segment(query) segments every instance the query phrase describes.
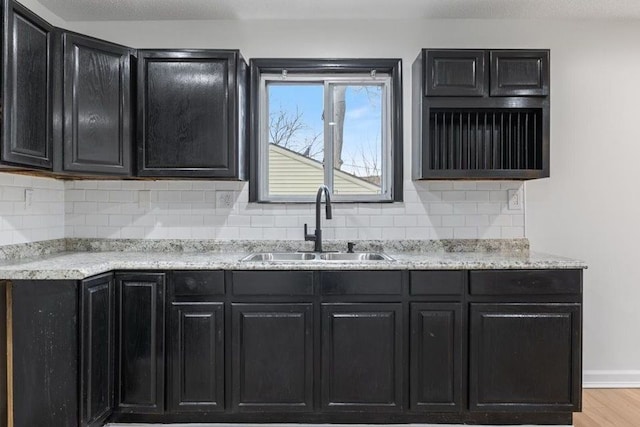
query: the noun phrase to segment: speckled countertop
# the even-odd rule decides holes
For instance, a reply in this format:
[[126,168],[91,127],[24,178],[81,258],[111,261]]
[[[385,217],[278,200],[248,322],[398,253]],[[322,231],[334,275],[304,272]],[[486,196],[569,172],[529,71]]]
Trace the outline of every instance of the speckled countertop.
[[[80,250],[68,251],[69,247],[76,248],[81,245],[76,242],[72,245],[66,244],[67,251],[49,254],[39,254],[32,258],[26,257],[0,262],[0,280],[77,280],[113,270],[210,270],[218,269],[237,270],[347,270],[370,269],[384,270],[395,269],[433,270],[452,269],[581,269],[587,267],[584,262],[567,258],[531,252],[522,249],[511,251],[486,251],[480,250],[449,252],[441,250],[420,251],[425,247],[413,247],[414,251],[402,251],[407,248],[390,245],[390,250],[383,251],[395,261],[369,261],[365,262],[341,261],[265,262],[243,262],[239,261],[250,252],[260,252],[264,245],[253,246],[248,251],[193,251],[145,250],[138,248],[128,251],[122,251],[122,246],[115,250],[90,251]],[[364,244],[362,250],[370,250]],[[275,250],[281,250],[283,246],[278,246]]]

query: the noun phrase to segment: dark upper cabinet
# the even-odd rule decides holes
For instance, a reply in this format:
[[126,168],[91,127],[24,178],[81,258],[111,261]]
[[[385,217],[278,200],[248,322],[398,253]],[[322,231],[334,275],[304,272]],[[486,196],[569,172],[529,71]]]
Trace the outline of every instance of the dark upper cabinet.
[[7,37],[3,42],[2,104],[2,161],[14,165],[47,169],[52,169],[52,111],[53,27],[45,21],[18,3],[10,0],[5,0],[3,4],[3,34]]
[[425,96],[485,96],[487,86],[485,68],[485,52],[481,50],[429,50],[425,56]]
[[63,115],[62,149],[56,149],[61,158],[56,160],[56,164],[62,160],[61,171],[92,174],[125,175],[132,175],[132,149],[131,94],[130,84],[131,74],[131,49],[78,34],[64,32],[61,36],[63,61],[62,90]]
[[172,302],[170,307],[168,333],[169,352],[167,360],[169,372],[167,388],[168,392],[168,410],[172,412],[207,412],[224,410],[224,327],[223,323],[224,311],[223,303],[201,302]]
[[506,303],[487,304],[473,303],[470,308],[470,349],[469,406],[472,411],[550,412],[579,411],[581,400],[581,307],[579,303],[546,303],[528,304]]
[[490,52],[491,76],[490,96],[547,96],[549,92],[549,50],[538,51],[526,50],[495,50]]
[[232,409],[238,411],[284,411],[289,412],[311,411],[313,407],[313,335],[312,328],[313,306],[310,302],[296,304],[232,304]]
[[244,179],[246,118],[246,64],[238,51],[226,50],[171,51],[159,50],[140,50],[138,54],[138,116],[137,127],[138,175],[143,176],[203,177]]
[[411,331],[410,392],[410,405],[412,410],[427,412],[461,411],[462,405],[462,305],[458,303],[412,303],[411,308]]
[[403,386],[402,304],[396,303],[360,303],[358,304],[322,304],[322,350],[321,401],[323,410],[332,411],[364,411],[368,410],[378,412],[402,410]]
[[164,409],[164,306],[165,284],[164,273],[122,273],[116,275],[116,312],[117,326],[116,343],[117,349],[116,410],[120,412],[149,413],[162,413]]
[[80,427],[101,426],[112,411],[114,395],[114,334],[115,326],[114,317],[115,313],[114,304],[114,275],[110,273],[82,281],[81,285],[80,310]]
[[549,50],[434,50],[424,49],[414,62],[412,69],[413,78],[412,121],[412,179],[495,179],[524,180],[548,177],[550,173]]

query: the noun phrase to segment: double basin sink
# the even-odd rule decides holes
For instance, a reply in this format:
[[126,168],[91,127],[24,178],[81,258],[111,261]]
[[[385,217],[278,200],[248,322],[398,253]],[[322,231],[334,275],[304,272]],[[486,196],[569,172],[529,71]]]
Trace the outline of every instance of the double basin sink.
[[382,261],[390,262],[395,260],[384,253],[372,252],[359,252],[355,253],[341,252],[324,252],[320,253],[310,252],[292,252],[288,253],[253,253],[241,259],[241,262],[302,262],[323,261],[327,262],[332,261],[355,262]]

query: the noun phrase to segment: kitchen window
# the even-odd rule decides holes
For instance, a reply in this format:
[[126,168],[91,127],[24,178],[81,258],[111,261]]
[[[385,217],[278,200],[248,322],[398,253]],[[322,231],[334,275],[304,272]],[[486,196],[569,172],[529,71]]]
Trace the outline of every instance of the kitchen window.
[[252,60],[251,70],[252,92],[252,143],[250,200],[260,202],[313,202],[319,186],[324,184],[331,190],[332,200],[339,202],[389,202],[402,200],[402,156],[400,66],[400,60]]

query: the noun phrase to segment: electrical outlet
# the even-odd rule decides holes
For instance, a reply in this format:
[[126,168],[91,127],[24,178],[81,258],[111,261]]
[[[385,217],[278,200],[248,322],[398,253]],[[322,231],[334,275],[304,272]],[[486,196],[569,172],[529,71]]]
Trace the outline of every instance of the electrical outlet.
[[234,205],[235,198],[234,196],[234,192],[230,191],[216,191],[216,208],[221,209],[232,209]]
[[33,204],[33,200],[34,190],[31,188],[26,188],[24,192],[25,208],[31,208]]
[[523,210],[523,195],[522,188],[518,189],[514,189],[508,190],[508,210]]

